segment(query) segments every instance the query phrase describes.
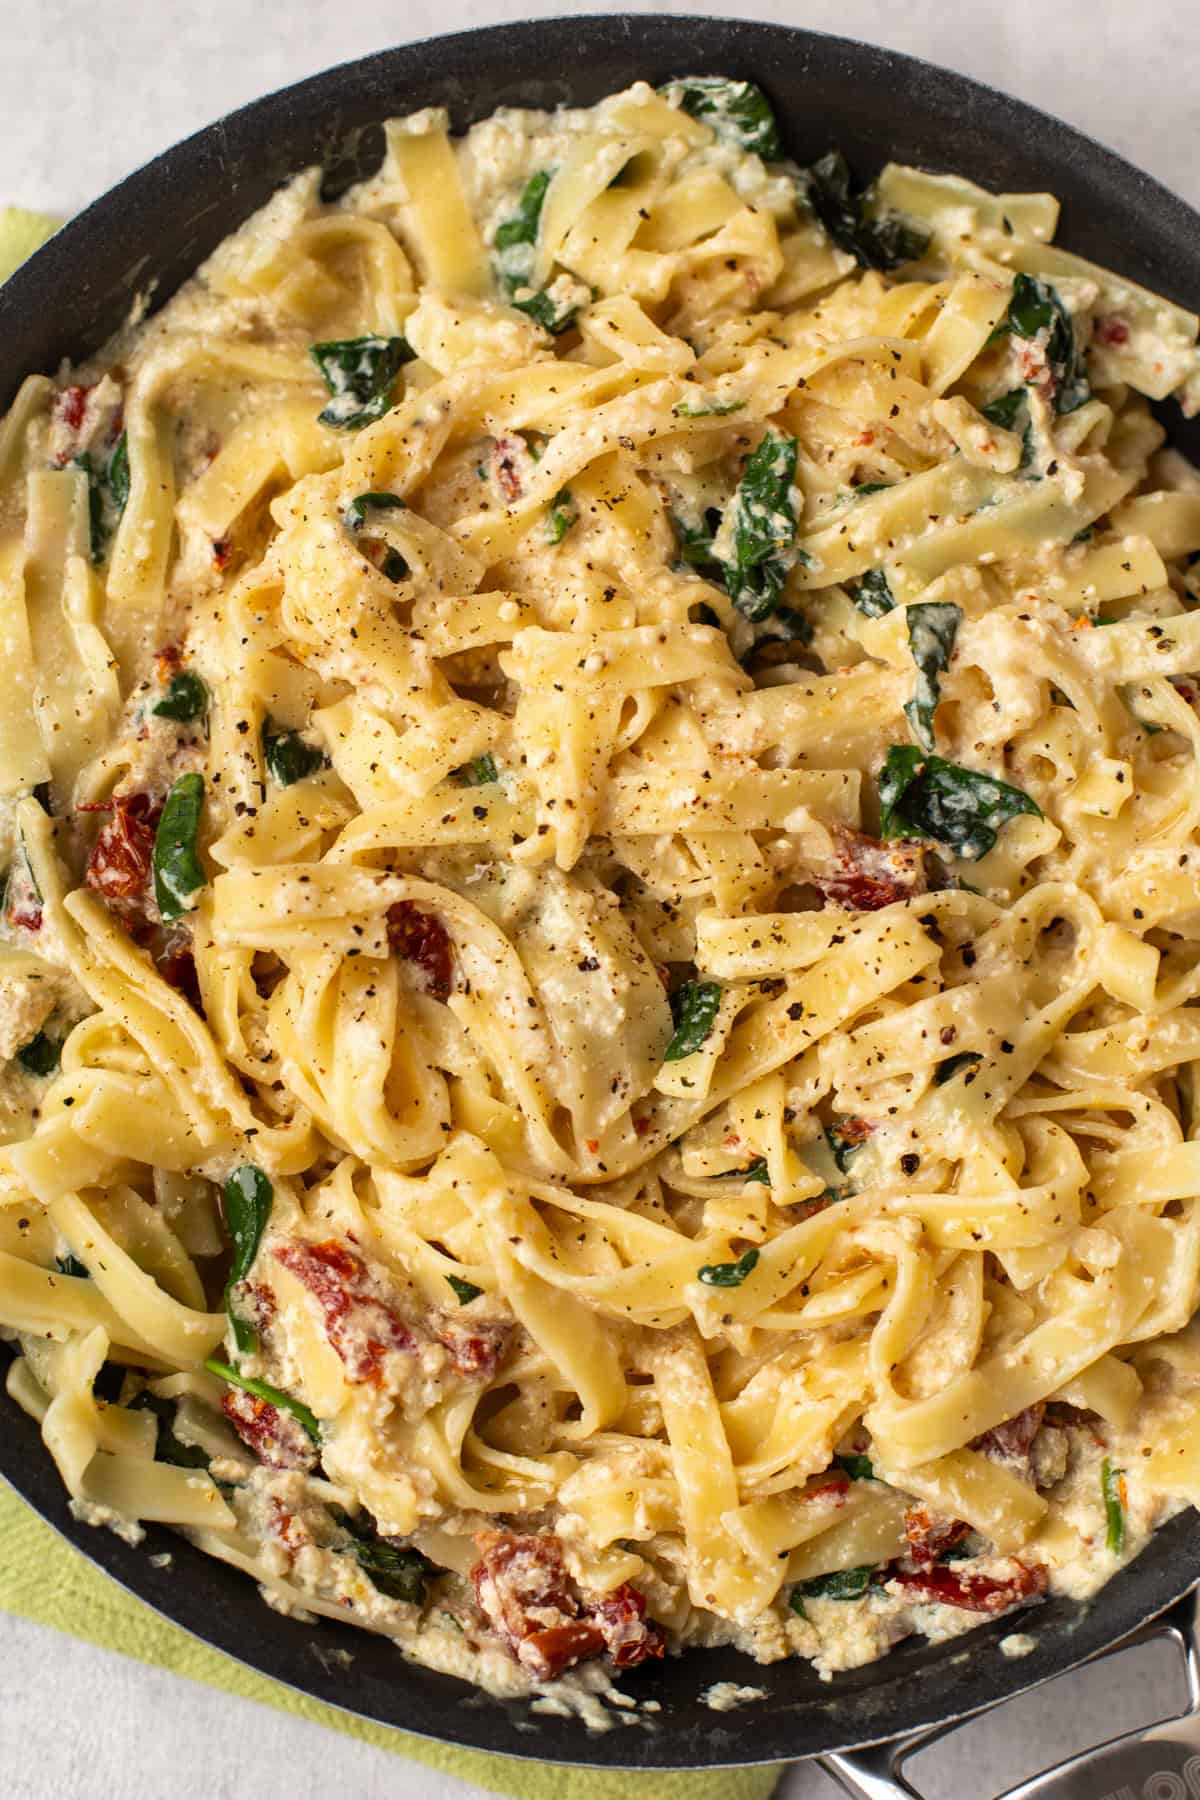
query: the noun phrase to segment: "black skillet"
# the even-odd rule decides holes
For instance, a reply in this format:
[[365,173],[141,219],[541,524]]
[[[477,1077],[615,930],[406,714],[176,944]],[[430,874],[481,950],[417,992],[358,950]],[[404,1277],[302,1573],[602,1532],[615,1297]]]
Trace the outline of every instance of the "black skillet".
[[[457,130],[505,105],[589,104],[636,79],[708,72],[755,78],[772,96],[790,153],[805,163],[837,144],[861,177],[891,159],[964,174],[993,189],[1049,189],[1063,200],[1061,242],[1187,305],[1200,306],[1200,217],[1154,181],[1055,119],[962,77],[891,52],[783,26],[699,18],[618,15],[559,19],[483,29],[379,53],[279,91],[206,128],[135,173],[71,222],[0,289],[0,407],[7,404],[23,376],[93,352],[124,318],[135,295],[153,279],[155,300],[164,300],[229,231],[299,167],[322,162],[331,195],[376,166],[383,146],[378,120],[431,104],[448,104]],[[759,1668],[730,1649],[693,1654],[625,1676],[626,1692],[662,1704],[650,1721],[591,1736],[576,1723],[478,1695],[455,1680],[406,1663],[388,1642],[335,1623],[295,1624],[267,1609],[249,1580],[158,1528],[141,1549],[72,1520],[59,1478],[33,1424],[0,1394],[0,1470],[43,1516],[120,1583],[186,1629],[270,1676],[352,1711],[401,1728],[490,1752],[612,1768],[698,1767],[783,1760],[910,1735],[1000,1701],[1109,1648],[1146,1624],[1200,1580],[1200,1536],[1191,1510],[1168,1525],[1139,1559],[1085,1606],[1057,1600],[938,1648],[915,1639],[876,1664],[823,1683],[801,1662]],[[854,1791],[882,1796],[906,1791],[887,1757],[828,1765]],[[725,1680],[765,1688],[765,1699],[726,1714],[703,1705],[702,1690]],[[1027,1627],[1036,1646],[1019,1660],[1000,1655],[999,1639]],[[1120,1784],[1107,1776],[1070,1791],[1099,1794]],[[155,1567],[150,1553],[170,1548],[171,1567]],[[1200,1794],[1194,1785],[1146,1791]],[[1173,407],[1172,436],[1186,436]]]

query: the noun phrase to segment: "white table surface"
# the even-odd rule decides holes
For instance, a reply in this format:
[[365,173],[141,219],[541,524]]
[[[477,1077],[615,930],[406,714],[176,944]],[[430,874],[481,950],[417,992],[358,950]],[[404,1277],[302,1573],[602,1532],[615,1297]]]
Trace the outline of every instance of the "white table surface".
[[[419,0],[391,6],[368,0],[0,0],[0,165],[4,200],[70,213],[144,159],[233,106],[321,68],[392,43],[515,16],[503,0]],[[483,1792],[316,1727],[0,1615],[0,1797],[11,1800],[288,1800],[303,1795],[335,1795],[346,1800],[469,1800]],[[1200,7],[1175,0],[950,0],[793,0],[647,5],[631,0],[622,10],[770,17],[905,49],[1009,90],[1084,128],[1200,205],[1200,159],[1196,154],[1196,71],[1200,64]],[[981,1800],[1068,1750],[1169,1710],[1182,1691],[1169,1655],[1153,1647],[1053,1684],[927,1752],[915,1766],[931,1800]],[[834,1786],[820,1771],[800,1765],[786,1776],[778,1800],[832,1800]],[[532,6],[537,16],[619,10],[600,1],[576,4]]]

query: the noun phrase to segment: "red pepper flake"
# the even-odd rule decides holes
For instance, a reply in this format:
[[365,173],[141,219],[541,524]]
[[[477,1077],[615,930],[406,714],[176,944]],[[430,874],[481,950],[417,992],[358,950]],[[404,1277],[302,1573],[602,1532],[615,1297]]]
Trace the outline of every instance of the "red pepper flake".
[[230,541],[225,538],[212,540],[212,560],[214,568],[219,572],[223,572],[230,562],[232,551]]
[[1096,319],[1095,334],[1101,344],[1116,346],[1122,346],[1128,343],[1130,334],[1128,325],[1125,320],[1118,316],[1111,316]]

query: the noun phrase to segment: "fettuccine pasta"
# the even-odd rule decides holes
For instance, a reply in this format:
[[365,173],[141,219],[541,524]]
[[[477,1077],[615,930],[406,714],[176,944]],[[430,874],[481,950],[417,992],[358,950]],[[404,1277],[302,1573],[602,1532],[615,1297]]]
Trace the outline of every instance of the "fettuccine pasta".
[[733,1642],[761,1661],[799,1654],[827,1673],[871,1660],[912,1630],[942,1639],[1050,1593],[1090,1594],[1200,1489],[1200,885],[1200,474],[1166,443],[1151,401],[1200,407],[1196,316],[1054,246],[1056,201],[891,165],[862,193],[834,153],[807,171],[787,161],[767,101],[749,84],[697,78],[615,94],[590,111],[500,112],[456,140],[436,109],[388,123],[382,167],[337,199],[307,170],[229,237],[179,294],[84,365],[25,383],[0,437],[0,593],[8,676],[0,727],[0,829],[8,871],[0,939],[0,1321],[13,1346],[8,1391],[37,1420],[79,1516],[133,1534],[162,1521],[252,1576],[281,1610],[352,1620],[493,1691],[565,1694],[591,1718],[610,1675],[683,1648]]

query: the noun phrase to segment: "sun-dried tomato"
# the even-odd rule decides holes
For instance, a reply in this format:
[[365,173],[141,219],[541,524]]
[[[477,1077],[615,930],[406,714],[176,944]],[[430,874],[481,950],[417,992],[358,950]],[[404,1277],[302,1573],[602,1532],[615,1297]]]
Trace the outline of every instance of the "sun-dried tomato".
[[899,1585],[918,1600],[950,1605],[981,1614],[997,1615],[1027,1600],[1044,1594],[1048,1585],[1048,1572],[1044,1564],[1017,1564],[1018,1573],[1008,1578],[997,1578],[963,1572],[944,1567],[933,1567],[912,1573],[888,1571],[887,1582]]
[[156,828],[163,804],[142,792],[114,796],[112,802],[81,807],[81,811],[111,810],[94,846],[85,871],[85,883],[99,893],[110,905],[125,906],[142,898],[151,870]]
[[387,912],[387,931],[389,946],[394,953],[418,966],[424,974],[430,993],[437,999],[446,999],[451,991],[453,971],[453,945],[448,933],[437,917],[420,909],[413,901],[398,901]]
[[874,1130],[872,1121],[859,1117],[848,1117],[838,1121],[836,1132],[841,1148],[857,1148],[867,1141]]
[[607,1651],[616,1667],[624,1669],[665,1653],[665,1641],[659,1627],[645,1620],[645,1598],[627,1583],[596,1599],[582,1597],[565,1569],[559,1540],[548,1534],[492,1533],[481,1533],[477,1540],[481,1555],[471,1574],[478,1601],[486,1618],[526,1668],[540,1680],[552,1679],[573,1665]]
[[186,934],[176,933],[166,939],[159,949],[152,951],[153,960],[163,980],[183,995],[196,1011],[203,1013],[202,999],[191,940]]
[[972,1448],[993,1459],[1008,1464],[1027,1476],[1030,1468],[1032,1445],[1043,1423],[1046,1408],[1044,1402],[1038,1402],[991,1429],[974,1440]]
[[497,485],[506,501],[511,505],[521,498],[523,491],[523,484],[520,472],[520,458],[528,454],[527,448],[522,439],[512,434],[506,434],[496,439],[494,451],[494,466]]
[[511,1337],[512,1328],[506,1321],[486,1321],[468,1324],[449,1317],[437,1328],[437,1337],[450,1353],[452,1364],[457,1372],[464,1375],[491,1375],[500,1363]]
[[56,411],[63,424],[72,431],[77,431],[82,423],[86,410],[89,387],[85,385],[73,384],[62,391],[56,403]]
[[833,1500],[839,1505],[844,1504],[850,1485],[849,1476],[839,1471],[829,1475],[819,1483],[806,1489],[803,1496],[806,1501],[818,1499]]
[[933,1515],[923,1504],[907,1507],[904,1514],[904,1527],[909,1546],[909,1558],[920,1567],[932,1566],[964,1540],[969,1533],[970,1526],[962,1520],[950,1520]]
[[619,1669],[632,1668],[647,1660],[664,1657],[666,1645],[664,1634],[659,1626],[646,1620],[646,1601],[644,1595],[630,1584],[624,1583],[589,1604],[588,1612],[601,1631],[607,1651],[615,1667]]
[[274,1468],[309,1470],[316,1465],[318,1453],[311,1439],[299,1422],[267,1401],[236,1388],[228,1387],[222,1398],[222,1409],[240,1438],[267,1465]]
[[836,829],[837,863],[833,870],[816,874],[813,879],[827,900],[856,911],[873,911],[926,890],[924,854],[919,847],[901,842],[885,842],[845,827]]
[[384,1359],[391,1350],[414,1350],[418,1341],[393,1308],[371,1290],[369,1273],[363,1261],[338,1241],[333,1239],[314,1244],[292,1239],[276,1246],[272,1254],[312,1292],[325,1316],[326,1336],[343,1363],[350,1381],[381,1385]]

